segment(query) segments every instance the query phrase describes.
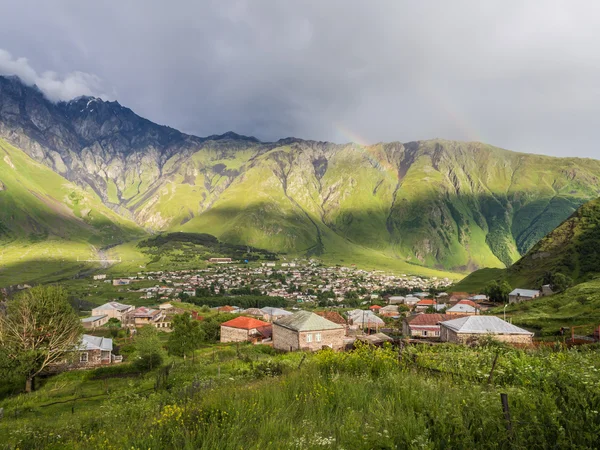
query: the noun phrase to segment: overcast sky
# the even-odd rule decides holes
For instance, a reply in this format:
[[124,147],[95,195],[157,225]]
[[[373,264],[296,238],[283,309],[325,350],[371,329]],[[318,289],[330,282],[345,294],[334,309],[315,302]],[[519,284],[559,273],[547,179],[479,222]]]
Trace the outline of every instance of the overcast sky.
[[232,131],[270,141],[289,136],[320,140],[367,143],[440,138],[481,141],[519,151],[600,158],[600,2],[588,1],[405,1],[302,0],[192,1],[60,1],[0,0],[0,73],[14,73],[39,86],[53,99],[63,99],[85,94],[115,99],[144,117],[201,136]]

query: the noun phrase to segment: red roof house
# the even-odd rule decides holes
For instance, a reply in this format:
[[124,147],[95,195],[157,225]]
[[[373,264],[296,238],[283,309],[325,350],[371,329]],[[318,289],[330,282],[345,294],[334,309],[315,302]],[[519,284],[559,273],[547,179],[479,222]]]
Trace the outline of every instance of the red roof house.
[[221,324],[221,331],[220,342],[259,342],[271,336],[272,324],[250,317],[240,316]]

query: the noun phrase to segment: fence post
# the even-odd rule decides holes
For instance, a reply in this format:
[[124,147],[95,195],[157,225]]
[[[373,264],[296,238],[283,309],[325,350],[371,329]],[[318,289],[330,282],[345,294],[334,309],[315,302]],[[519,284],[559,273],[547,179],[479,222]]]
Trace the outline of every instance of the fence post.
[[500,393],[502,405],[505,421],[505,423],[509,439],[510,440],[512,440],[513,435],[513,431],[511,418],[510,413],[508,401],[508,395],[504,393]]
[[495,369],[497,361],[499,356],[499,352],[497,352],[494,359],[488,379],[488,384],[492,384],[491,383],[493,379],[493,373]]

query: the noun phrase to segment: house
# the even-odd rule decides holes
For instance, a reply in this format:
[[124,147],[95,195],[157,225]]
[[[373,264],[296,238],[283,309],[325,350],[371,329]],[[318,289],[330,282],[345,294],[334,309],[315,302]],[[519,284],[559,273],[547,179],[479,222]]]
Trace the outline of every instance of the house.
[[437,339],[440,335],[440,323],[444,321],[456,318],[458,316],[446,314],[433,313],[431,314],[419,314],[408,317],[403,320],[402,331],[403,335],[413,338],[420,338]]
[[398,317],[400,314],[398,305],[387,305],[379,310],[379,315],[383,317]]
[[347,326],[347,321],[338,312],[334,311],[317,311],[316,314],[334,323],[341,325],[345,327]]
[[98,274],[93,276],[93,280],[102,280],[106,279],[107,275],[105,274]]
[[540,296],[540,291],[538,290],[523,289],[517,288],[512,291],[509,295],[509,303],[519,303],[525,301],[531,300]]
[[292,315],[292,313],[283,309],[272,307],[265,307],[261,309],[263,315],[263,319],[267,321],[272,322],[281,318]]
[[113,286],[129,285],[131,281],[132,280],[126,279],[113,279],[112,282]]
[[376,333],[369,335],[361,335],[356,337],[356,341],[357,340],[376,346],[381,346],[387,342],[393,342],[392,338],[383,333]]
[[99,316],[104,315],[109,316],[107,320],[111,318],[115,318],[122,321],[125,314],[133,310],[133,305],[127,305],[117,302],[113,302],[109,302],[102,305],[93,309],[92,310],[92,316]]
[[411,307],[417,304],[420,300],[419,298],[412,296],[407,296],[404,301],[404,302],[407,306]]
[[272,324],[253,318],[241,316],[221,324],[220,342],[224,343],[231,342],[259,342],[267,338],[271,337],[272,331]]
[[242,311],[243,314],[249,316],[257,317],[262,318],[263,316],[263,312],[258,308],[249,308],[247,309]]
[[282,318],[273,323],[273,345],[275,349],[290,351],[301,350],[315,351],[327,347],[337,350],[342,349],[344,344],[344,337],[346,332],[344,326],[335,323],[309,311],[300,311]]
[[480,314],[480,308],[477,304],[470,300],[461,300],[450,308],[446,310],[446,314],[457,315],[473,315]]
[[81,319],[81,322],[84,329],[88,329],[92,330],[100,327],[104,325],[108,322],[109,318],[108,316],[104,314],[105,315],[93,316]]
[[210,258],[208,261],[209,263],[226,264],[233,262],[231,258],[224,258],[216,257],[214,258]]
[[441,340],[445,342],[462,343],[467,343],[485,336],[490,336],[497,340],[508,343],[525,344],[532,344],[533,333],[513,325],[495,316],[475,316],[471,315],[456,319],[442,322],[440,324],[440,334]]
[[455,303],[459,301],[464,299],[468,299],[470,296],[470,294],[465,292],[454,292],[449,298],[449,302],[451,303]]
[[127,313],[124,318],[124,323],[128,326],[138,328],[147,325],[151,325],[157,328],[169,328],[170,324],[164,320],[164,311],[152,309],[147,307],[140,307]]
[[113,346],[112,339],[88,335],[84,334],[78,349],[78,361],[75,361],[74,365],[79,368],[100,366],[101,365],[107,365],[115,362],[119,362],[123,359],[112,354]]
[[349,324],[361,328],[377,329],[386,323],[379,317],[369,310],[352,310],[347,313]]
[[168,311],[173,309],[173,305],[171,304],[172,303],[166,302],[159,305],[159,309],[163,311]]
[[393,305],[403,304],[405,301],[405,297],[403,296],[390,296],[388,299],[388,304]]
[[239,311],[239,308],[227,305],[219,307],[218,306],[215,310],[221,313],[235,313]]
[[415,311],[422,312],[426,311],[429,308],[433,308],[437,305],[436,301],[435,301],[431,299],[423,299],[416,303],[415,307]]
[[371,305],[369,308],[372,312],[377,313],[382,307],[379,305]]
[[544,296],[553,295],[554,293],[554,292],[550,284],[547,284],[542,286],[542,291],[541,295]]

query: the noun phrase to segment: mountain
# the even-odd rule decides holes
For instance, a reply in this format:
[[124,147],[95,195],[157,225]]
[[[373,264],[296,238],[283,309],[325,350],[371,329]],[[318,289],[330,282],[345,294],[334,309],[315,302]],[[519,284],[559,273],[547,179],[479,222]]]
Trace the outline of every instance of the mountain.
[[586,159],[549,157],[511,152],[485,144],[434,140],[404,143],[382,143],[370,146],[344,145],[290,138],[268,143],[233,133],[200,138],[145,120],[118,103],[87,97],[56,103],[49,102],[37,88],[23,85],[18,79],[0,76],[0,137],[86,192],[91,193],[124,220],[131,220],[149,232],[174,231],[209,233],[230,244],[244,244],[281,253],[317,256],[333,262],[355,263],[397,261],[407,270],[425,267],[462,272],[484,267],[506,267],[517,260],[586,201],[600,196],[600,161]]
[[506,280],[514,287],[525,287],[538,288],[545,275],[560,273],[571,278],[577,283],[585,282],[600,276],[600,197],[583,205],[566,220],[546,236],[539,241],[520,259],[507,269],[501,270],[482,269],[473,273],[466,278],[457,286],[456,290],[464,289],[471,291],[479,290],[492,280]]

